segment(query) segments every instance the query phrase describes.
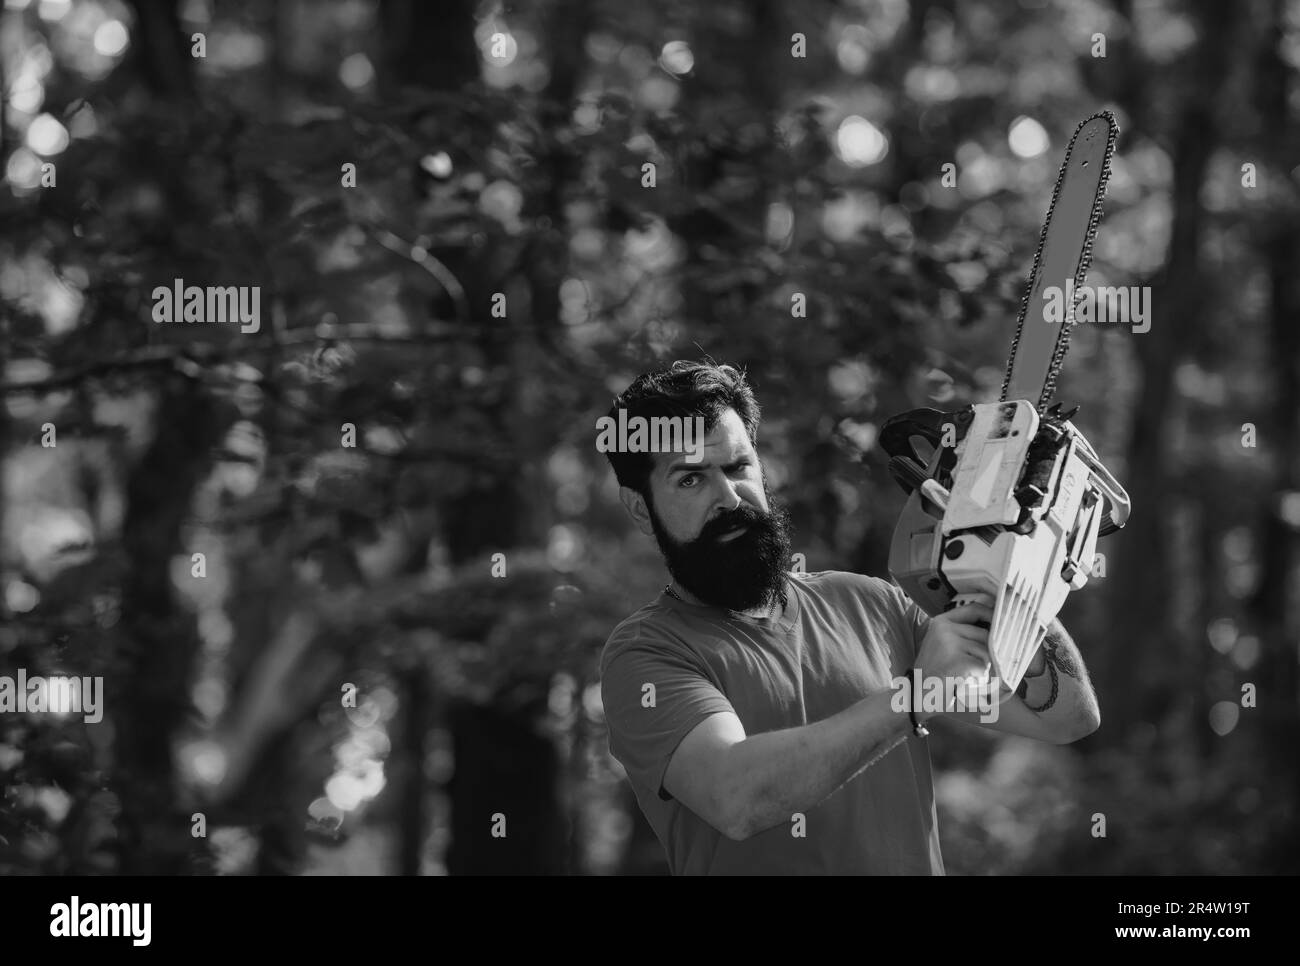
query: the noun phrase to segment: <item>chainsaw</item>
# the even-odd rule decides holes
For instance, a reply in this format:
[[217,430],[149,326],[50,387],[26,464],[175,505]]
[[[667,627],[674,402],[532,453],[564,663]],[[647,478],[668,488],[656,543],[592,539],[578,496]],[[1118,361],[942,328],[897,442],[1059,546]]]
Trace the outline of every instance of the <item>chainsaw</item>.
[[[1078,408],[1063,413],[1060,403],[1050,405],[1074,320],[1074,303],[1063,314],[1029,316],[1049,284],[1080,290],[1086,278],[1118,130],[1113,114],[1101,111],[1079,125],[1069,143],[1055,186],[1020,310],[999,401],[973,404],[951,412],[920,408],[892,417],[881,426],[880,443],[889,456],[890,473],[909,494],[890,544],[889,570],[906,594],[930,617],[984,596],[996,598],[988,642],[992,670],[1006,691],[1015,691],[1070,591],[1085,587],[1091,573],[1098,539],[1125,526],[1131,508],[1128,496],[1071,420]],[[929,445],[929,455],[916,449],[918,439]]]

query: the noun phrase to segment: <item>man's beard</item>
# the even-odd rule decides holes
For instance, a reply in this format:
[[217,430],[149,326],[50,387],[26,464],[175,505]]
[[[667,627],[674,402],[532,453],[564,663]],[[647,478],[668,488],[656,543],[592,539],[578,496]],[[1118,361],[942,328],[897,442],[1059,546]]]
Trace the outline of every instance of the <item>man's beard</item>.
[[[652,505],[648,507],[653,530],[669,571],[679,584],[706,604],[735,611],[743,611],[769,606],[775,598],[785,603],[784,574],[788,571],[790,556],[789,518],[787,511],[768,495],[769,513],[746,504],[709,522],[695,539],[684,542],[675,541],[663,528]],[[738,527],[745,528],[743,533],[725,542],[717,539]]]

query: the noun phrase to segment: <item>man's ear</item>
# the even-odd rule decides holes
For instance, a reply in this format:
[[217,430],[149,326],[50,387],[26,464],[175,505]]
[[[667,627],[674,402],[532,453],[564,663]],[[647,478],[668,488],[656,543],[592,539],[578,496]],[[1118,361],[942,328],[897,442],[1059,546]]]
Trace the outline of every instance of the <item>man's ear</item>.
[[638,492],[629,487],[620,486],[619,491],[620,499],[628,513],[642,533],[648,535],[653,535],[653,529],[647,504],[643,496]]

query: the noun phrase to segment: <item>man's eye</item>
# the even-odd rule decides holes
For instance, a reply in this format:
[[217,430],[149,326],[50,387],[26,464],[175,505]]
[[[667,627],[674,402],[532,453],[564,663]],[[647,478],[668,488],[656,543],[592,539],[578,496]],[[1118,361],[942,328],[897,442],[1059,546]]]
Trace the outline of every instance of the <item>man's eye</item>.
[[699,473],[687,473],[679,481],[679,486],[686,486],[687,482],[695,480],[699,477]]

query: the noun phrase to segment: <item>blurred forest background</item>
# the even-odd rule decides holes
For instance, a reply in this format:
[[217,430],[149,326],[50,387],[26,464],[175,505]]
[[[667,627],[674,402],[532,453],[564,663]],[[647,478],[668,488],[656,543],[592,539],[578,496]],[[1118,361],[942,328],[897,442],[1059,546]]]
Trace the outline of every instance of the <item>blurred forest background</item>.
[[[913,407],[995,399],[1019,301],[1064,147],[1079,120],[1109,107],[1122,126],[1090,284],[1151,285],[1155,317],[1143,335],[1114,324],[1078,327],[1058,393],[1135,502],[1130,527],[1103,542],[1096,576],[1061,615],[1084,651],[1101,699],[1102,730],[1062,748],[947,726],[932,739],[944,853],[951,873],[1268,873],[1300,871],[1300,592],[1300,1],[936,0],[421,2],[417,0],[5,0],[0,15],[0,285],[3,499],[0,557],[0,673],[103,675],[105,716],[0,715],[0,873],[340,874],[663,873],[666,864],[607,750],[595,665],[608,631],[665,583],[656,549],[626,522],[594,423],[638,371],[702,354],[747,367],[766,414],[759,441],[776,494],[790,505],[806,567],[886,575],[887,542],[903,499],[874,440],[884,418]],[[152,289],[185,284],[261,287],[261,329],[152,322]]]

